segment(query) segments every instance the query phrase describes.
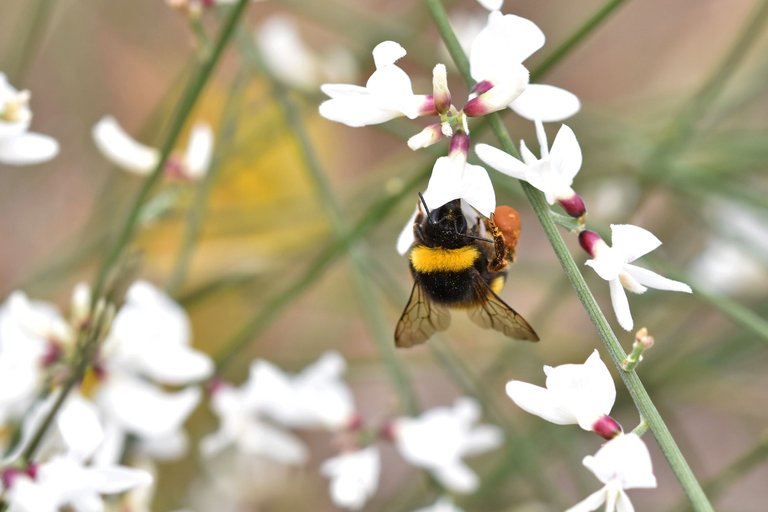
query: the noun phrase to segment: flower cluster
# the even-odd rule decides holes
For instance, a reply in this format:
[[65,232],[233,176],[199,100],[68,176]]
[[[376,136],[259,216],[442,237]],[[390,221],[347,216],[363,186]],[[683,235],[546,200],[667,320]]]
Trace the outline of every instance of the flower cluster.
[[605,503],[607,512],[618,510],[633,510],[625,490],[633,488],[650,488],[657,487],[649,453],[639,436],[633,433],[624,434],[620,425],[609,414],[615,402],[616,392],[610,372],[595,350],[583,364],[567,364],[556,367],[545,366],[544,371],[547,377],[545,388],[514,380],[507,384],[507,394],[521,408],[546,420],[560,425],[577,424],[584,430],[592,431],[607,440],[594,456],[585,456],[583,463],[605,486],[573,507],[569,511],[593,511]]
[[[427,206],[431,211],[457,198],[487,218],[495,210],[496,201],[493,186],[485,168],[467,162],[471,142],[468,118],[478,117],[509,108],[525,119],[533,121],[539,147],[538,157],[521,140],[520,151],[522,159],[487,144],[478,144],[473,147],[480,160],[503,174],[525,182],[542,192],[549,205],[559,204],[566,214],[575,219],[581,245],[592,258],[587,263],[602,278],[609,282],[611,301],[620,327],[631,331],[633,323],[625,290],[641,294],[649,288],[689,292],[691,287],[631,264],[634,260],[659,246],[661,242],[644,228],[627,225],[612,225],[613,246],[608,246],[597,233],[585,229],[587,208],[583,199],[573,188],[574,180],[582,166],[582,153],[574,131],[566,124],[561,125],[550,148],[543,123],[561,121],[575,114],[581,108],[578,98],[570,92],[550,85],[529,83],[529,74],[522,62],[544,45],[545,35],[531,20],[500,12],[501,2],[481,2],[490,12],[484,27],[474,37],[469,45],[470,74],[475,83],[462,109],[453,106],[444,64],[437,64],[434,69],[432,94],[414,94],[409,75],[395,63],[406,55],[406,50],[395,41],[385,41],[374,47],[373,56],[376,69],[364,86],[344,84],[325,84],[320,89],[331,98],[319,106],[320,115],[355,128],[380,123],[399,117],[436,116],[440,119],[409,139],[407,144],[413,149],[427,147],[446,137],[450,138],[448,156],[438,158],[423,196]],[[398,253],[405,254],[412,245],[414,213],[397,240]]]
[[[133,452],[154,459],[174,459],[185,453],[187,441],[182,425],[201,400],[202,392],[198,384],[212,375],[213,365],[208,356],[192,348],[189,321],[184,311],[164,293],[147,282],[138,281],[128,289],[123,306],[113,316],[102,302],[91,310],[91,295],[87,286],[80,285],[74,290],[70,315],[65,318],[53,304],[31,300],[22,292],[14,292],[0,308],[0,365],[4,391],[0,401],[0,424],[8,431],[18,430],[17,440],[3,439],[7,455],[3,461],[4,498],[12,510],[57,510],[64,505],[78,510],[90,510],[101,501],[100,494],[114,494],[149,485],[153,479],[148,471],[122,466],[128,438],[133,438]],[[83,380],[58,404],[79,358],[83,357],[83,335],[97,323],[96,318],[104,319],[100,345]],[[42,430],[53,407],[59,407],[52,427],[44,437],[33,465],[24,454]]]
[[[452,407],[437,407],[426,411],[417,417],[398,417],[378,426],[368,425],[356,409],[351,391],[341,379],[345,366],[343,358],[335,352],[328,352],[314,363],[295,375],[286,374],[267,360],[256,360],[251,365],[248,380],[238,387],[217,380],[211,385],[212,407],[219,419],[219,430],[201,439],[200,450],[205,457],[213,457],[231,448],[250,456],[261,457],[286,465],[302,465],[307,463],[309,454],[306,445],[289,430],[320,430],[332,433],[336,438],[341,452],[321,463],[320,472],[330,480],[330,494],[334,503],[343,508],[356,510],[361,508],[377,491],[381,467],[380,450],[373,441],[377,438],[393,443],[405,461],[428,472],[448,490],[460,493],[473,492],[479,484],[477,476],[463,461],[464,457],[485,452],[499,446],[503,441],[501,430],[494,426],[476,424],[480,417],[479,405],[471,398],[459,398]],[[447,507],[449,502],[444,499],[438,504]]]

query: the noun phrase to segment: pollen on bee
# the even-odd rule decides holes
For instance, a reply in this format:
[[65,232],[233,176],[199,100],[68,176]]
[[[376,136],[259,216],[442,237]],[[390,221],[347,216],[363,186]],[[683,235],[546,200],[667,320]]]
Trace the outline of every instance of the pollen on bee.
[[434,272],[453,272],[466,270],[473,266],[475,262],[479,257],[480,253],[476,247],[470,245],[454,249],[434,248],[423,246],[414,247],[410,254],[410,260],[413,267],[417,272],[427,273]]

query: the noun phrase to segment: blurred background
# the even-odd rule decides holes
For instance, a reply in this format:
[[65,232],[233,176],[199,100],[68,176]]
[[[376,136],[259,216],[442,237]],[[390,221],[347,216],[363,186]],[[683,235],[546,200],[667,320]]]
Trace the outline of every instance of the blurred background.
[[[195,346],[219,359],[237,339],[248,342],[226,368],[223,378],[241,383],[253,358],[264,358],[295,372],[332,348],[348,358],[347,378],[362,414],[375,422],[404,413],[386,363],[392,333],[412,286],[406,260],[395,252],[395,240],[445,143],[413,154],[403,142],[426,124],[422,119],[354,129],[319,118],[320,82],[364,83],[374,68],[370,50],[382,40],[395,39],[409,51],[402,63],[418,92],[430,91],[433,64],[450,61],[422,2],[275,0],[255,3],[190,119],[210,121],[217,135],[211,179],[199,184],[166,180],[154,191],[134,247],[142,253],[141,276],[167,288],[192,316]],[[768,59],[767,2],[701,0],[604,2],[596,0],[506,1],[503,11],[532,19],[546,34],[548,43],[525,63],[538,81],[569,89],[582,100],[582,111],[569,121],[581,144],[585,162],[574,186],[588,203],[590,228],[607,235],[610,224],[633,223],[653,231],[665,244],[640,264],[693,285],[694,295],[654,292],[630,297],[636,327],[647,326],[656,340],[638,371],[699,480],[707,485],[718,510],[759,511],[765,508],[767,406],[768,280]],[[32,91],[33,129],[58,138],[62,152],[52,163],[28,168],[0,169],[0,287],[5,297],[16,288],[65,306],[74,283],[92,279],[142,180],[112,166],[97,152],[89,132],[98,118],[111,113],[140,141],[159,148],[178,98],[202,52],[199,31],[215,36],[226,8],[205,9],[196,33],[185,14],[159,0],[108,1],[24,0],[0,6],[0,68],[16,87]],[[456,315],[450,330],[421,347],[394,353],[422,408],[451,404],[458,395],[474,395],[484,404],[484,420],[505,429],[505,449],[470,460],[484,482],[477,494],[455,497],[464,510],[546,511],[567,508],[600,486],[580,464],[601,442],[575,428],[557,427],[520,411],[504,394],[504,384],[512,378],[543,384],[542,366],[583,361],[601,342],[565,277],[518,184],[492,172],[499,204],[512,204],[523,216],[522,238],[503,298],[529,320],[543,340],[536,345],[511,342]],[[203,464],[193,448],[185,460],[161,464],[153,510],[334,510],[317,465],[336,452],[329,434],[299,433],[311,446],[312,460],[305,469],[290,469],[238,457]],[[268,60],[254,63],[247,53],[277,15],[293,23],[317,61],[313,72],[292,79]],[[384,446],[382,483],[365,510],[412,510],[432,502],[436,493],[427,479]],[[359,257],[356,264],[329,219],[328,197],[319,192],[306,168],[296,137],[275,98],[287,93],[301,115]],[[686,510],[682,490],[648,434],[659,489],[630,492],[637,510]],[[458,28],[483,23],[487,13],[474,0],[444,2]],[[547,59],[606,4],[613,11],[551,67]],[[627,351],[633,338],[614,323],[606,284],[588,270],[584,275]],[[629,431],[640,421],[617,378],[618,402],[613,414]],[[512,136],[537,148],[532,124],[508,112],[504,120]],[[202,406],[188,426],[194,440],[217,428],[213,415]],[[467,90],[449,63],[449,84],[459,105]],[[191,250],[182,250],[191,223],[201,230]],[[564,234],[578,263],[586,259],[573,236]],[[262,71],[265,64],[283,82],[276,88]],[[479,130],[472,142],[496,143],[491,134]],[[551,141],[559,125],[547,126]]]

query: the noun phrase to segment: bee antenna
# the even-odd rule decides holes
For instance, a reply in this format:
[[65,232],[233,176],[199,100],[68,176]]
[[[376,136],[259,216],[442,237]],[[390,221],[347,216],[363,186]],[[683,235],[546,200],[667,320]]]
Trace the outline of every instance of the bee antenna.
[[431,218],[430,211],[424,198],[422,194],[419,191],[418,195],[422,204],[423,204],[425,210],[427,215],[427,219],[430,224],[433,223]]
[[490,243],[494,243],[493,241],[485,238],[473,236],[473,235],[464,234],[456,232],[457,235],[467,238],[471,239],[485,242]]

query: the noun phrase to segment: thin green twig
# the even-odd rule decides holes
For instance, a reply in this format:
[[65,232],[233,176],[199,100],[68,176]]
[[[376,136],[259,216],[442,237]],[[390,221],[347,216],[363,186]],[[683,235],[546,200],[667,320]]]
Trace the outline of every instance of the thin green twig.
[[5,65],[4,70],[8,75],[11,82],[22,83],[44,36],[46,26],[56,2],[52,0],[38,0],[28,4],[24,13],[25,21],[18,24],[19,28],[16,32],[13,45],[8,45],[11,49],[16,51]]
[[572,51],[599,27],[606,19],[610,15],[620,6],[628,0],[609,0],[592,16],[563,42],[539,64],[535,70],[531,72],[531,81],[535,81],[547,73],[568,54]]
[[111,269],[116,263],[133,236],[139,222],[142,208],[154,186],[161,178],[167,161],[177,141],[186,122],[220,58],[250,0],[240,0],[237,4],[233,7],[221,30],[209,56],[200,66],[195,76],[189,83],[177,107],[167,135],[161,148],[159,160],[151,173],[144,181],[134,200],[133,205],[115,241],[99,269],[93,289],[93,300],[98,300],[102,292],[107,277]]
[[[520,183],[539,220],[546,235],[567,276],[595,327],[616,368],[620,370],[623,361],[626,355],[594,298],[550,215],[550,211],[542,193],[526,183]],[[660,447],[696,511],[713,511],[711,505],[636,373],[618,371],[642,417],[646,420]],[[467,82],[472,83],[467,59],[454,33],[440,0],[425,0],[436,25],[457,66]],[[519,155],[498,114],[492,114],[490,118],[491,126],[501,145],[503,150],[515,156]]]

